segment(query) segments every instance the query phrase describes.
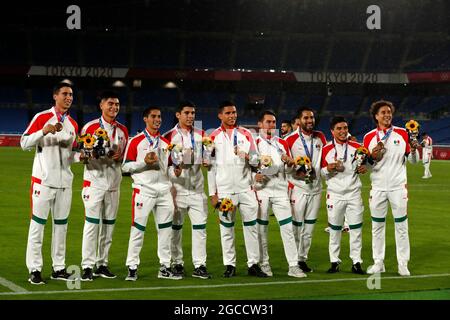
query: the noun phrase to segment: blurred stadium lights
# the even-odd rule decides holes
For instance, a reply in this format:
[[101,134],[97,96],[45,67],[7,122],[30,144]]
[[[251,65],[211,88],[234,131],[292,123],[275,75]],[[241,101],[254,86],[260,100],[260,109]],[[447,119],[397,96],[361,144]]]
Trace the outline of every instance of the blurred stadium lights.
[[124,82],[120,80],[115,80],[117,81],[113,82],[112,86],[115,87],[124,87],[126,86]]
[[176,89],[177,87],[177,86],[174,82],[170,81],[164,84],[164,88],[171,89]]
[[140,88],[142,85],[142,80],[138,79],[134,79],[136,80],[133,80],[133,87],[138,88]]
[[67,83],[73,86],[74,83],[72,83],[74,82],[69,79],[64,79],[60,82]]

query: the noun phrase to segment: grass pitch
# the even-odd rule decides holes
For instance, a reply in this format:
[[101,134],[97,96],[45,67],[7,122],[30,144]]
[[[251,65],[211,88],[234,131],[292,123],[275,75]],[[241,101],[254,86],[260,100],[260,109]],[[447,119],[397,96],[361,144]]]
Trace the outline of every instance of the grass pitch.
[[[99,278],[89,283],[81,283],[81,290],[69,290],[65,282],[50,280],[51,266],[50,248],[51,220],[47,222],[43,247],[44,263],[43,276],[47,283],[43,286],[32,286],[27,282],[28,274],[25,264],[25,255],[30,213],[29,194],[31,170],[34,152],[25,152],[17,148],[0,148],[0,211],[2,215],[0,226],[1,261],[0,268],[0,299],[164,299],[198,300],[205,299],[371,299],[450,299],[450,262],[448,232],[450,225],[450,161],[433,161],[431,167],[433,177],[428,180],[421,179],[423,168],[422,164],[408,166],[409,203],[408,207],[411,259],[409,267],[413,277],[403,278],[397,276],[394,236],[394,224],[392,214],[388,214],[386,234],[386,273],[381,276],[380,289],[369,290],[367,286],[367,276],[358,276],[350,273],[351,263],[349,257],[348,234],[343,234],[341,255],[342,263],[340,273],[332,275],[325,273],[329,266],[328,245],[328,234],[324,232],[327,222],[325,205],[322,205],[314,233],[309,263],[314,270],[307,278],[299,279],[287,277],[287,264],[284,255],[278,226],[274,217],[270,217],[269,230],[269,252],[274,278],[262,279],[246,276],[246,257],[242,229],[239,219],[236,225],[237,277],[229,279],[222,278],[223,270],[217,214],[209,209],[207,252],[207,267],[214,277],[208,281],[190,277],[192,270],[190,247],[190,222],[187,218],[183,229],[186,278],[180,281],[171,281],[156,278],[159,266],[156,252],[156,236],[153,216],[148,222],[139,271],[139,279],[135,283],[124,281],[127,272],[125,264],[131,220],[131,178],[124,177],[121,188],[121,201],[110,256],[110,269],[119,276],[113,280]],[[81,198],[82,178],[82,164],[75,164],[71,167],[75,175],[73,186],[73,198],[68,227],[66,265],[80,265],[84,210]],[[363,179],[363,198],[365,207],[363,233],[363,266],[365,270],[371,263],[371,224],[368,206],[369,176],[365,175]],[[11,287],[11,283],[19,287]]]

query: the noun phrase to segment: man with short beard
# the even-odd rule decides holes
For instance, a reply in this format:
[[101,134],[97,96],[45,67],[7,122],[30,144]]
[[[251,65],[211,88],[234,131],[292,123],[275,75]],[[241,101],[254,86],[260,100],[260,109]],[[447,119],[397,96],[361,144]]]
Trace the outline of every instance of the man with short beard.
[[322,186],[320,176],[322,149],[326,142],[326,138],[322,132],[314,130],[315,122],[314,110],[307,107],[301,107],[297,112],[300,123],[298,130],[289,136],[286,140],[290,149],[291,154],[294,160],[300,156],[306,156],[311,160],[312,170],[312,182],[305,181],[305,175],[300,172],[294,172],[289,181],[294,185],[291,194],[291,202],[293,205],[293,224],[298,250],[299,267],[305,272],[312,272],[313,270],[306,263],[311,245],[312,235],[317,218],[320,206]]

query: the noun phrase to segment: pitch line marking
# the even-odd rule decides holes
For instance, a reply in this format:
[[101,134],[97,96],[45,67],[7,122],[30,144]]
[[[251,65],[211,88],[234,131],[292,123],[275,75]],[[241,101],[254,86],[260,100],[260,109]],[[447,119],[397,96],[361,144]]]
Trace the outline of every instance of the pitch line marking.
[[[190,285],[184,286],[162,287],[150,287],[128,288],[116,288],[94,289],[69,290],[49,291],[26,291],[24,288],[22,292],[0,292],[0,296],[13,295],[61,294],[68,293],[80,293],[103,292],[150,291],[161,290],[170,290],[193,289],[206,289],[213,288],[236,287],[265,286],[291,284],[303,284],[326,283],[356,281],[367,281],[368,277],[362,277],[358,278],[335,279],[313,280],[282,281],[280,281],[249,283],[224,284],[212,285]],[[381,277],[381,280],[416,279],[438,277],[446,277],[450,276],[450,272],[443,274],[415,275],[407,277],[395,276],[385,277]]]
[[0,285],[6,287],[14,292],[18,292],[21,294],[25,294],[29,292],[29,291],[19,286],[8,280],[4,278],[0,277]]

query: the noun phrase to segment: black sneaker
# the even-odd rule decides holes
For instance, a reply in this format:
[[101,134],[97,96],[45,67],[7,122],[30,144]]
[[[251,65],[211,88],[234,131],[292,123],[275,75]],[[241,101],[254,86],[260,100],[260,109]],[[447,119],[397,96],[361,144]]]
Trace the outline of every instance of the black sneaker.
[[34,271],[30,273],[30,276],[28,280],[31,284],[36,285],[40,285],[45,284],[45,283],[42,278],[41,273],[40,271]]
[[226,265],[226,269],[223,275],[223,277],[228,278],[232,277],[236,275],[236,268],[234,266],[230,265]]
[[327,273],[335,273],[339,272],[339,263],[337,262],[333,262],[332,261],[331,266],[328,270]]
[[253,264],[252,266],[248,268],[248,274],[249,276],[264,277],[264,278],[268,277],[268,275],[262,271],[259,265],[257,264]]
[[93,277],[92,268],[85,268],[84,270],[83,268],[83,273],[81,277],[81,281],[93,281]]
[[351,268],[352,273],[364,275],[365,273],[365,272],[362,268],[360,263],[358,262],[352,265],[352,270]]
[[203,265],[202,265],[197,268],[195,268],[192,274],[192,278],[193,277],[204,279],[210,279],[211,277],[211,276],[208,272],[205,266]]
[[138,277],[137,273],[138,269],[132,269],[128,268],[128,274],[126,278],[124,279],[127,281],[135,281],[139,278]]
[[51,279],[55,280],[70,281],[72,280],[68,278],[70,278],[71,274],[67,273],[67,272],[65,268],[63,269],[58,271],[54,271],[52,272]]
[[171,269],[172,273],[177,276],[184,277],[184,266],[181,264],[174,264]]
[[308,273],[313,271],[312,269],[308,267],[305,261],[300,261],[299,260],[298,265],[302,270],[304,273]]
[[96,277],[100,277],[110,279],[116,278],[116,275],[111,272],[110,271],[107,266],[101,265],[103,266],[98,267],[94,273],[93,275]]
[[167,267],[163,265],[161,265],[161,266],[158,273],[158,278],[163,279],[179,280],[182,279],[182,276],[178,274],[177,275],[175,274],[174,273],[170,267]]

